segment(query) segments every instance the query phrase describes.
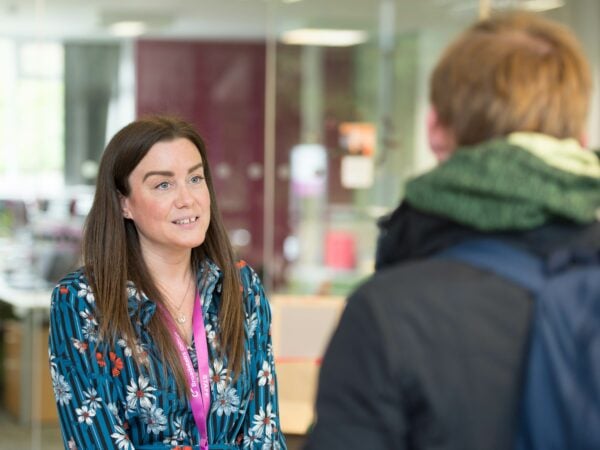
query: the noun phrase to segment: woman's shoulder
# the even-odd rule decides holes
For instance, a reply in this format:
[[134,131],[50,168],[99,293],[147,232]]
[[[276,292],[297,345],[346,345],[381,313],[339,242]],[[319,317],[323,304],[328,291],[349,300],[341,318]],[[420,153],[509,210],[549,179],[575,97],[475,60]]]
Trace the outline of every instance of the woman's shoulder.
[[239,271],[243,287],[244,288],[250,288],[258,286],[262,286],[260,278],[256,271],[244,260],[240,260],[235,263]]
[[80,267],[78,269],[66,274],[58,281],[57,285],[67,285],[76,282],[85,281],[87,284],[87,277],[84,268]]
[[83,267],[80,268],[65,275],[60,279],[56,285],[55,289],[62,287],[78,287],[83,285],[87,286],[89,285],[87,276]]
[[269,305],[260,277],[256,271],[244,261],[242,260],[237,262],[237,267],[239,268],[242,285],[243,295],[245,302],[245,308],[248,315],[255,313],[262,315],[265,313],[269,314]]
[[63,276],[58,282],[55,287],[52,294],[53,302],[57,300],[68,301],[72,302],[79,301],[90,304],[94,303],[94,296],[83,268],[81,268]]

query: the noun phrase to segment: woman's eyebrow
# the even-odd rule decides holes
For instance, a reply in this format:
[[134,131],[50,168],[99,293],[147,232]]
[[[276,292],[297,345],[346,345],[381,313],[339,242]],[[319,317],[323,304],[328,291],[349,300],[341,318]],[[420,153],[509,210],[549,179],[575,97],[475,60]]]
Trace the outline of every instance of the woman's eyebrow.
[[[173,177],[174,173],[170,171],[149,171],[144,175],[143,180],[144,181],[151,176],[156,176],[154,175],[169,177]],[[203,166],[203,162],[201,162],[197,164],[188,169],[188,174],[194,171]]]
[[174,173],[170,171],[152,171],[148,172],[144,175],[143,180],[144,181],[151,176],[159,175],[160,176],[173,177],[174,175]]
[[189,169],[188,170],[188,174],[194,171],[203,166],[203,163],[201,162],[193,166]]

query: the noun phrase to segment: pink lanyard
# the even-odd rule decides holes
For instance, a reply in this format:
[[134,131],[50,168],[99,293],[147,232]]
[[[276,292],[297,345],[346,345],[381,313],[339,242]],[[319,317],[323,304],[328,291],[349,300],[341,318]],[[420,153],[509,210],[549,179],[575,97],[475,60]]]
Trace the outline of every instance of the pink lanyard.
[[[209,362],[206,333],[202,313],[202,303],[198,292],[196,294],[193,313],[193,319],[192,323],[196,353],[198,362],[198,373],[195,371],[185,343],[178,332],[175,324],[170,314],[161,306],[165,314],[169,328],[179,351],[190,388],[190,402],[193,414],[200,436],[200,450],[208,450],[207,427],[207,420],[210,408],[210,395]],[[197,384],[200,379],[200,386]]]

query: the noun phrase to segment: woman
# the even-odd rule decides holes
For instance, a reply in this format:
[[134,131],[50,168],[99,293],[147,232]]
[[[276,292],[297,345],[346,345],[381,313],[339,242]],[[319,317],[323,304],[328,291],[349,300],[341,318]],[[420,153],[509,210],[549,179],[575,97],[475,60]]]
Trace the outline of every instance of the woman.
[[243,262],[236,264],[217,206],[204,144],[191,125],[177,119],[157,116],[133,122],[117,133],[108,145],[101,160],[95,197],[84,231],[84,268],[63,278],[53,292],[51,310],[50,359],[52,377],[65,447],[83,449],[166,449],[170,448],[227,449],[286,449],[279,425],[274,364],[269,332],[271,311],[256,273]]

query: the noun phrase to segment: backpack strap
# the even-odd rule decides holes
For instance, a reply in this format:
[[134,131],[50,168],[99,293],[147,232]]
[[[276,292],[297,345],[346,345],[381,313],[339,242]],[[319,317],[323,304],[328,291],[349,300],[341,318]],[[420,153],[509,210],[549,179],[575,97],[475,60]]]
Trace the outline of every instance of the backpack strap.
[[545,279],[544,268],[542,260],[529,253],[501,240],[493,239],[475,239],[462,242],[446,249],[438,254],[438,258],[457,260],[491,272],[503,277],[528,290],[535,295],[543,288]]
[[522,388],[522,397],[515,443],[517,450],[540,450],[555,449],[584,450],[600,448],[600,361],[600,268],[598,261],[587,261],[556,273],[548,273],[543,260],[506,242],[490,238],[467,241],[447,249],[438,254],[438,258],[455,260],[492,272],[528,290],[535,300],[535,308],[531,326],[527,359]]

